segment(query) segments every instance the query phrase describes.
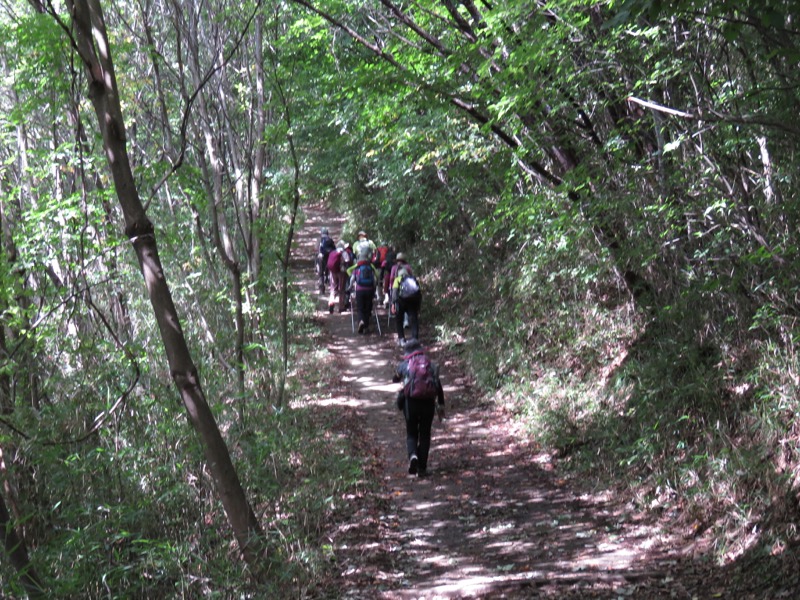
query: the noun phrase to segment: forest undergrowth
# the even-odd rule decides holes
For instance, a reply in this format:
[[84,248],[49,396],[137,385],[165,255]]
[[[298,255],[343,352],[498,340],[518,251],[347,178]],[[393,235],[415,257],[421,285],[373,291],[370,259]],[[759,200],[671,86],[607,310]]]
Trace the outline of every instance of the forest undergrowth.
[[742,333],[741,317],[715,320],[699,308],[711,304],[690,293],[669,306],[640,308],[621,286],[608,285],[614,279],[591,274],[589,286],[578,286],[570,265],[547,264],[547,279],[537,277],[536,267],[516,272],[517,287],[508,286],[505,295],[488,300],[476,293],[449,299],[447,310],[437,309],[442,338],[451,340],[489,392],[490,400],[515,415],[521,434],[548,449],[565,471],[600,488],[612,488],[634,508],[659,519],[665,531],[685,541],[686,550],[710,556],[716,564],[746,571],[751,578],[765,575],[764,562],[781,564],[781,572],[796,565],[800,431],[794,418],[797,410],[798,364],[790,346],[768,341],[786,327],[754,327]]

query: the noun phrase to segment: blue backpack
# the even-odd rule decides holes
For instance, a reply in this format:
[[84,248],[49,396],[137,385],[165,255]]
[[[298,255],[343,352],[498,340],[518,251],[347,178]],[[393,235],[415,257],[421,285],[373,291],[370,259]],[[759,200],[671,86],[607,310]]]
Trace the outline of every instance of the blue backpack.
[[356,282],[359,288],[375,288],[375,273],[370,263],[357,267],[356,272]]

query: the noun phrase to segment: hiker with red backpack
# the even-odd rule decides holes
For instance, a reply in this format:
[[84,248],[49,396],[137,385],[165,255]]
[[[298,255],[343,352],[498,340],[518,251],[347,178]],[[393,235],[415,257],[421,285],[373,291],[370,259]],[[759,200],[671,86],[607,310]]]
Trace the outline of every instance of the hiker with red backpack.
[[404,414],[406,425],[406,441],[408,461],[408,474],[426,477],[431,440],[431,431],[434,414],[438,413],[439,419],[444,419],[445,414],[443,389],[439,377],[438,365],[430,360],[418,340],[413,338],[406,342],[404,360],[397,365],[392,381],[396,383],[402,381],[403,385],[397,396],[397,406]]
[[372,254],[369,248],[362,247],[358,255],[358,262],[348,270],[349,277],[349,288],[351,292],[355,291],[355,301],[359,317],[358,334],[369,333],[369,325],[372,314],[374,297],[378,278],[378,274],[371,260]]

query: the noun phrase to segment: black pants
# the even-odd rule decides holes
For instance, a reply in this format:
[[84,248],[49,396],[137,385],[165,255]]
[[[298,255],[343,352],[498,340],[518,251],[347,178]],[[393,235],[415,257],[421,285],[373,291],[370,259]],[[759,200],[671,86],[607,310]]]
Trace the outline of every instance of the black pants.
[[369,328],[370,324],[370,319],[372,312],[374,293],[374,289],[370,289],[366,290],[356,290],[356,304],[360,321],[364,322],[366,328]]
[[[411,398],[405,398],[404,413],[406,424],[406,441],[408,458],[415,454],[418,459],[418,470],[426,471],[431,441],[431,434],[432,424],[435,413],[435,399],[427,399],[423,400]],[[398,394],[403,395],[402,391]]]
[[400,340],[404,338],[404,318],[407,313],[411,332],[413,338],[419,339],[419,324],[418,317],[421,306],[421,293],[409,298],[405,298],[398,297],[397,305],[396,324],[397,335]]
[[318,289],[320,293],[324,293],[326,282],[329,276],[329,272],[327,268],[327,255],[322,254],[318,254],[316,261],[316,269]]

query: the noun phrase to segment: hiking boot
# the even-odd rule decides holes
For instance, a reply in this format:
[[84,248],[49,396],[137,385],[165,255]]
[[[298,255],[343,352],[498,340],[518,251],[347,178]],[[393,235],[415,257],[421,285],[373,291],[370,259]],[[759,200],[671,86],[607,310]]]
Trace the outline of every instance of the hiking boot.
[[334,310],[334,306],[333,304],[329,304],[329,314],[333,314]]
[[408,473],[413,475],[418,473],[418,458],[416,455],[412,455],[409,462]]
[[420,478],[422,478],[427,477],[428,473],[426,468],[418,468],[417,476]]
[[365,327],[365,323],[362,321],[360,321],[358,327],[358,333],[360,334],[364,333]]

